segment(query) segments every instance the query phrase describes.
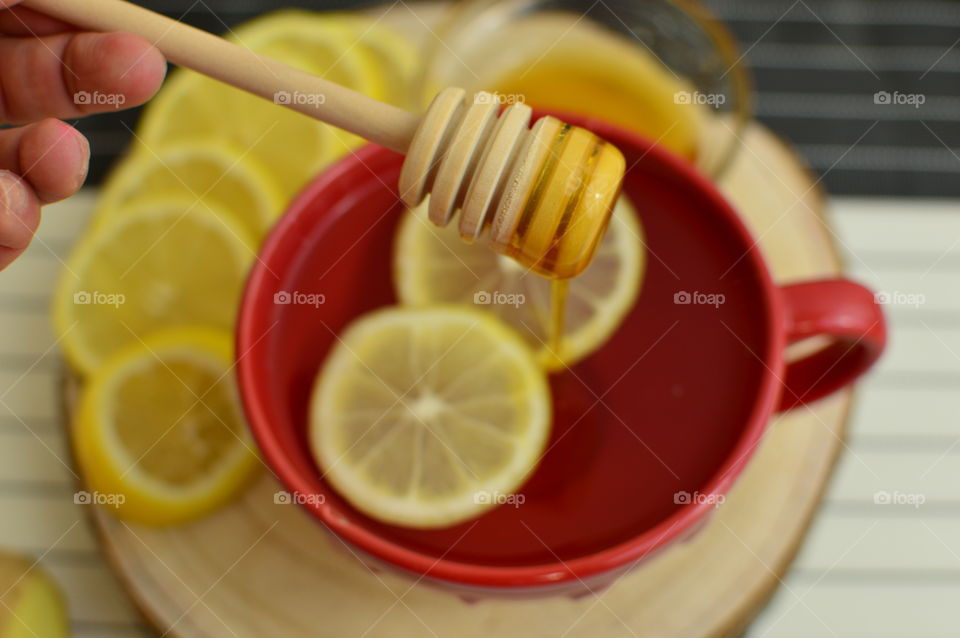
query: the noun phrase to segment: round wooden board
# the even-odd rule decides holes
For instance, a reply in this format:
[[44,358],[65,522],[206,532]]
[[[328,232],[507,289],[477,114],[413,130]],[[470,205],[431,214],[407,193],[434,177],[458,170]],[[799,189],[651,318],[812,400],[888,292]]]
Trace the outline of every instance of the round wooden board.
[[[734,636],[743,631],[776,587],[801,542],[839,452],[851,393],[846,392],[778,417],[727,499],[699,534],[654,556],[601,593],[575,599],[561,598],[527,601],[486,600],[471,602],[391,573],[372,572],[298,507],[273,503],[278,484],[267,473],[236,503],[192,525],[159,530],[129,525],[94,507],[93,516],[106,557],[149,622],[164,636],[191,638],[306,636],[341,638],[473,637],[666,638],[685,636]],[[840,262],[822,215],[822,194],[786,146],[761,127],[753,124],[744,135],[745,149],[722,181],[722,188],[736,204],[758,239],[777,279],[782,282],[834,274],[840,271]]]

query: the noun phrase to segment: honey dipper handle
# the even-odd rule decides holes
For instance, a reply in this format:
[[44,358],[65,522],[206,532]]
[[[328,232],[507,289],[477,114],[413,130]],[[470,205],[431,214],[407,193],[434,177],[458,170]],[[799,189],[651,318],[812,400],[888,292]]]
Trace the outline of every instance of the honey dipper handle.
[[406,153],[419,123],[419,118],[411,113],[251,51],[214,35],[122,0],[26,0],[22,5],[85,29],[100,31],[124,31],[139,35],[155,45],[170,61],[333,125],[401,153]]

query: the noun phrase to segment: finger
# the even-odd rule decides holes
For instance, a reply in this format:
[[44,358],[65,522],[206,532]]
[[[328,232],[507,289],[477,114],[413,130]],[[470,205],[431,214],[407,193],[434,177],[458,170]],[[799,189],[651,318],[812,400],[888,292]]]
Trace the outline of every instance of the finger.
[[4,268],[21,254],[28,246],[38,226],[40,218],[40,205],[26,181],[12,172],[0,170],[0,269]]
[[79,189],[86,177],[90,153],[89,146],[84,136],[71,126],[57,119],[50,119],[34,124],[0,131],[0,170],[9,170],[23,177],[35,193],[41,204],[51,203],[69,197]]
[[166,71],[164,57],[146,41],[132,34],[66,33],[33,38],[0,38],[0,60],[5,61],[0,68],[0,121],[23,123],[45,117],[72,118],[92,113],[130,107],[143,103],[153,95],[161,84]]
[[25,7],[17,6],[4,10],[0,9],[0,33],[13,36],[40,36],[77,30],[69,24]]

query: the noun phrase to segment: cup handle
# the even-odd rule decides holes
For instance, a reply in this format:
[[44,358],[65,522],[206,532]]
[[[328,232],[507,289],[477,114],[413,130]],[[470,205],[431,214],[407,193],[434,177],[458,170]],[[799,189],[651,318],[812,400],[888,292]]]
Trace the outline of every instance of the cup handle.
[[783,380],[784,386],[778,410],[784,411],[828,395],[852,382],[874,364],[882,352],[886,343],[886,327],[883,313],[872,292],[859,284],[843,279],[828,279],[789,285],[780,288],[785,313],[787,342],[794,343],[807,338],[821,335],[833,338],[831,344],[813,354],[787,364]]

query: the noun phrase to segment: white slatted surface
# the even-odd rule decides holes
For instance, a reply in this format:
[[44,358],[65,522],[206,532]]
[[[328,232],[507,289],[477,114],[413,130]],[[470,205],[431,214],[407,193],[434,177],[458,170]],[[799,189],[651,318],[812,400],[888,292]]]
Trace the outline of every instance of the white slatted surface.
[[[833,205],[837,232],[845,247],[852,275],[881,290],[925,296],[923,305],[890,305],[891,349],[879,367],[863,385],[851,427],[849,451],[843,456],[821,513],[784,585],[749,633],[749,637],[934,638],[960,635],[955,606],[960,599],[960,214],[960,202],[946,201],[836,199]],[[70,243],[84,224],[91,197],[86,193],[47,210],[39,238],[26,255],[0,277],[0,546],[38,556],[66,590],[76,637],[122,638],[149,635],[100,557],[83,511],[73,503],[74,480],[59,417],[59,360],[47,310],[53,284]],[[921,506],[874,504],[874,493],[920,494],[926,500]]]
[[[936,638],[960,635],[955,608],[960,599],[960,213],[959,201],[834,199],[834,227],[843,243],[851,276],[879,290],[925,296],[921,305],[889,305],[887,314],[891,330],[889,352],[862,387],[850,427],[849,450],[842,458],[829,490],[826,503],[783,586],[748,635],[752,638],[836,637],[841,638]],[[875,505],[873,496],[879,491],[923,496],[923,505]]]
[[66,592],[76,638],[137,638],[150,635],[98,552],[93,532],[81,507],[73,503],[75,480],[61,422],[60,361],[48,311],[53,287],[73,240],[85,224],[93,197],[90,193],[82,193],[67,202],[47,207],[38,237],[24,256],[0,274],[0,513],[0,547],[39,557]]

